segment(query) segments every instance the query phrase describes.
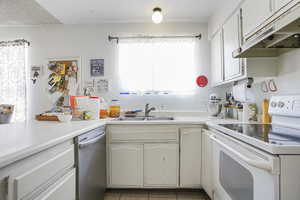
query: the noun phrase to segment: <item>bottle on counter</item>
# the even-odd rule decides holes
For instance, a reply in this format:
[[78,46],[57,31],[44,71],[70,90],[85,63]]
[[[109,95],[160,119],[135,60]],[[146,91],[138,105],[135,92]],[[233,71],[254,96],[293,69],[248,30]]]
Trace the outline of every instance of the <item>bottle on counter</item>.
[[109,117],[113,118],[117,118],[120,117],[121,110],[120,103],[118,99],[112,99],[109,109]]
[[100,97],[100,108],[99,117],[100,119],[104,119],[108,117],[109,117],[108,106],[104,98]]

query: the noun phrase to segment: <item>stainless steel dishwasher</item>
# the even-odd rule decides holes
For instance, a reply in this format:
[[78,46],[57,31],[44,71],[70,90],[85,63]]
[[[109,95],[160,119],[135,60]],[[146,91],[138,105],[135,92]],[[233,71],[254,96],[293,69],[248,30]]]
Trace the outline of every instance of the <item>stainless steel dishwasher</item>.
[[106,142],[105,127],[99,127],[84,134],[77,137],[75,141],[76,146],[77,180],[77,200],[99,200],[104,199],[104,194],[106,187]]

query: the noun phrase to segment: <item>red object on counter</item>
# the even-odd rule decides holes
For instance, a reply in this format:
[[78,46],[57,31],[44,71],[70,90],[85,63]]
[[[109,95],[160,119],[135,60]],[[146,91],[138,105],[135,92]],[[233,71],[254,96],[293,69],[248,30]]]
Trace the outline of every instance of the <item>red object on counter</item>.
[[202,75],[198,77],[196,81],[198,86],[200,87],[204,87],[207,86],[208,82],[208,78],[206,76]]

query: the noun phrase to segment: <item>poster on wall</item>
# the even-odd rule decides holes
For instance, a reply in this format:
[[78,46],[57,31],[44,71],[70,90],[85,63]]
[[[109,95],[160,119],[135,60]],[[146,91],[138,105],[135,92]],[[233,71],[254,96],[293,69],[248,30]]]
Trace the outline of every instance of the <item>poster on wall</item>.
[[49,73],[48,78],[48,87],[47,89],[49,94],[51,98],[55,103],[56,106],[63,106],[64,97],[70,95],[74,95],[78,92],[77,91],[79,83],[79,66],[80,60],[78,59],[49,59],[47,64],[48,66]]
[[104,76],[104,59],[91,59],[90,62],[90,73],[92,77],[99,77]]

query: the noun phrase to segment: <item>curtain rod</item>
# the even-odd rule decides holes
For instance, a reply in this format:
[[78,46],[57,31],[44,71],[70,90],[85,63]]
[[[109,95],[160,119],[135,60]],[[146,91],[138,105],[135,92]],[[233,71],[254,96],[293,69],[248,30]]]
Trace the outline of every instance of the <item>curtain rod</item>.
[[164,39],[181,38],[195,38],[200,40],[202,37],[202,35],[200,34],[197,35],[185,35],[169,36],[145,36],[147,35],[141,36],[122,36],[124,37],[113,36],[109,35],[108,38],[108,39],[111,43],[111,41],[116,40],[118,44],[119,40],[126,39]]
[[0,46],[16,46],[26,44],[29,46],[30,46],[30,42],[24,39],[16,39],[18,40],[8,41],[0,41]]

